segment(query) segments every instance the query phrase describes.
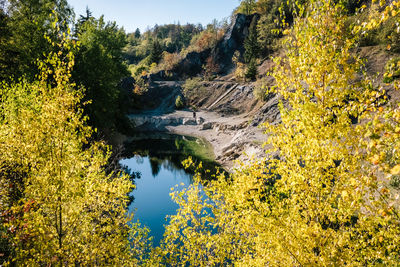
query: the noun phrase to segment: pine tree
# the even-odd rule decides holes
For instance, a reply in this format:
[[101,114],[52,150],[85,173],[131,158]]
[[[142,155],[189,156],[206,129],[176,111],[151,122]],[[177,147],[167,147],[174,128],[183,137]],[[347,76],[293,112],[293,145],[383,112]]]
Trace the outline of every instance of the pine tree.
[[149,59],[151,63],[157,63],[161,60],[163,51],[162,47],[158,39],[154,39],[151,45]]
[[256,61],[255,59],[252,59],[249,63],[247,67],[247,69],[245,75],[246,78],[251,80],[255,80],[257,76],[258,72],[257,68]]
[[141,37],[141,33],[139,28],[138,27],[135,31],[134,35],[136,39],[139,39]]
[[260,51],[260,47],[258,42],[257,21],[257,17],[254,17],[250,25],[249,29],[249,33],[244,42],[244,46],[245,50],[244,57],[246,63],[251,63],[249,62],[253,59],[257,59],[259,55]]

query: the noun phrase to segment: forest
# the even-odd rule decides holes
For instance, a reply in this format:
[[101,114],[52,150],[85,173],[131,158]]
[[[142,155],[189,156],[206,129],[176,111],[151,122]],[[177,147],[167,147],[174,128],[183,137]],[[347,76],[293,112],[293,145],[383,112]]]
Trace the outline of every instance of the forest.
[[[322,0],[282,1],[274,0],[241,0],[229,19],[206,24],[179,24],[156,25],[143,32],[127,33],[114,22],[107,22],[103,16],[96,19],[88,7],[85,13],[77,16],[66,0],[1,0],[0,8],[0,266],[346,266],[400,266],[400,106],[397,98],[400,78],[400,1]],[[255,82],[254,95],[262,101],[270,94],[279,95],[280,123],[263,122],[267,152],[278,156],[243,165],[232,172],[211,174],[189,157],[183,164],[195,171],[193,184],[186,189],[172,192],[172,198],[179,206],[177,214],[170,216],[161,244],[154,246],[148,230],[126,211],[131,200],[129,194],[135,186],[132,176],[124,169],[115,165],[115,150],[108,142],[112,133],[133,131],[125,116],[131,109],[142,107],[138,99],[148,90],[150,75],[164,75],[165,79],[178,77],[182,80],[184,93],[178,106],[184,106],[183,99],[201,93],[201,81],[211,81],[228,71],[238,83]],[[230,59],[224,61],[218,58],[218,49],[235,17],[241,14],[250,20],[249,29],[244,39],[242,51],[229,51]],[[379,76],[370,76],[365,61],[358,53],[359,47],[378,45],[393,55]],[[181,65],[193,55],[205,56],[196,76],[185,73]],[[264,60],[271,60],[273,67],[268,76],[273,78],[275,86],[264,86],[259,70]],[[129,78],[134,81],[126,89],[123,82]]]

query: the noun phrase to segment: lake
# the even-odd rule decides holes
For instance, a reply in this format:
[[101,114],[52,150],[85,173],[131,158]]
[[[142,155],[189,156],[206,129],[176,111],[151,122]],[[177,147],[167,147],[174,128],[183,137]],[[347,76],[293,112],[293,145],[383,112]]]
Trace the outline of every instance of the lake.
[[203,140],[187,136],[169,135],[161,135],[154,136],[150,135],[143,139],[137,139],[126,145],[124,158],[120,162],[121,165],[129,169],[129,172],[134,173],[138,172],[135,182],[136,187],[131,194],[134,199],[129,208],[129,212],[134,212],[135,216],[135,220],[139,220],[141,224],[147,226],[150,230],[150,235],[154,238],[153,243],[156,247],[162,238],[164,231],[164,225],[167,224],[166,215],[175,215],[178,205],[172,201],[170,194],[172,186],[179,185],[178,190],[188,187],[191,183],[192,175],[190,170],[184,170],[180,162],[190,156],[194,157],[196,160],[205,162],[208,166],[216,166],[213,160],[213,154],[210,145]]

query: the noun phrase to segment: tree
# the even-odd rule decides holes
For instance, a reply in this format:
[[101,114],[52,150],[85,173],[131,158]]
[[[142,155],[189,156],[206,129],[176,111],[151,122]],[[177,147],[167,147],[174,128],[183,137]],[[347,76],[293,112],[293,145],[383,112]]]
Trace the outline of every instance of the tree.
[[248,65],[247,68],[245,75],[246,78],[251,80],[255,80],[257,76],[258,72],[256,62],[253,58]]
[[[10,170],[22,177],[23,192],[15,202],[6,201],[11,196],[7,194],[0,196],[1,218],[1,231],[6,229],[12,245],[13,251],[8,263],[14,265],[122,265],[135,264],[135,259],[141,247],[140,235],[130,235],[129,219],[126,214],[129,193],[132,189],[132,184],[127,176],[120,173],[106,174],[104,168],[110,155],[109,150],[104,144],[99,142],[89,143],[93,130],[85,124],[87,118],[83,116],[79,103],[83,95],[70,80],[73,57],[71,40],[51,40],[57,43],[57,52],[51,53],[46,60],[38,62],[40,75],[37,81],[29,82],[23,80],[17,83],[2,84],[0,92],[0,184],[9,186],[8,182]],[[133,226],[132,231],[141,230]]]
[[44,34],[54,36],[58,34],[51,26],[52,23],[58,23],[61,32],[65,32],[71,22],[73,13],[66,0],[46,0],[42,1],[20,0],[8,0],[7,11],[8,16],[7,23],[7,27],[11,34],[10,35],[6,47],[5,63],[6,67],[4,76],[13,76],[17,79],[23,75],[28,78],[33,79],[37,73],[36,65],[36,60],[43,59],[43,54],[48,54],[52,48],[45,39]]
[[135,38],[138,39],[141,37],[141,33],[139,29],[140,28],[137,28],[134,34]]
[[92,13],[88,7],[87,5],[85,15],[79,15],[79,19],[78,19],[76,24],[75,25],[75,36],[78,37],[81,32],[81,28],[85,23],[94,18],[92,15]]
[[253,14],[255,10],[256,6],[256,0],[240,0],[240,5],[237,10],[237,11],[235,12],[240,13],[247,15]]
[[[161,249],[161,260],[168,264],[183,264],[205,266],[222,265],[228,262],[233,265],[264,266],[288,266],[369,265],[378,264],[394,266],[399,264],[400,224],[398,205],[395,194],[388,189],[388,175],[400,175],[398,161],[400,114],[399,108],[383,107],[385,97],[383,89],[374,87],[365,74],[361,79],[353,80],[362,71],[362,60],[352,52],[357,44],[357,31],[353,31],[354,36],[343,35],[347,12],[340,3],[335,5],[328,1],[312,1],[308,7],[300,6],[300,17],[296,19],[293,28],[286,32],[286,55],[274,59],[276,66],[273,75],[276,80],[275,92],[279,93],[284,101],[280,103],[281,124],[265,124],[269,135],[268,142],[279,155],[279,159],[268,159],[240,168],[228,179],[222,176],[205,188],[206,196],[201,192],[199,183],[184,191],[175,193],[174,198],[180,207],[177,215],[171,217]],[[355,125],[355,119],[366,122]]]
[[103,15],[100,19],[90,18],[79,27],[80,31],[78,36],[80,44],[80,48],[76,54],[76,63],[72,74],[75,82],[85,88],[85,101],[91,101],[85,108],[86,113],[90,116],[90,124],[101,129],[114,129],[115,125],[115,119],[119,112],[118,101],[120,93],[119,85],[122,79],[129,75],[127,68],[123,61],[122,49],[126,44],[125,32],[113,22],[104,23]]
[[249,29],[249,33],[244,42],[244,46],[245,50],[244,57],[246,63],[250,63],[251,60],[256,59],[258,58],[260,50],[260,47],[258,41],[257,23],[258,19],[257,17],[254,17],[250,25]]
[[163,51],[163,49],[158,39],[156,39],[152,41],[150,49],[149,61],[152,63],[157,63],[161,60]]

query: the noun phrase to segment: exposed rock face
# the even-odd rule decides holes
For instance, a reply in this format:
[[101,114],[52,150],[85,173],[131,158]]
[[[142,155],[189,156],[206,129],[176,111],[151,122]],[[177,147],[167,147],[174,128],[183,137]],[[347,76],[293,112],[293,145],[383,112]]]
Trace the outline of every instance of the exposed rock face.
[[164,113],[173,112],[175,109],[175,101],[177,96],[183,97],[181,90],[181,83],[172,81],[164,81],[160,82],[151,82],[147,91],[136,100],[140,103],[141,107],[140,112],[150,110],[156,115]]
[[244,52],[244,48],[243,44],[249,32],[249,28],[253,18],[260,19],[258,14],[251,15],[237,14],[234,18],[230,27],[224,36],[223,40],[216,46],[212,53],[215,57],[216,61],[220,64],[220,67],[222,71],[226,72],[230,70],[232,66],[232,58],[235,51],[239,51],[242,55]]
[[234,18],[231,25],[220,42],[213,49],[209,49],[199,52],[191,52],[187,54],[185,58],[183,58],[176,68],[171,71],[172,75],[167,76],[163,70],[155,74],[151,74],[143,78],[147,81],[156,81],[177,79],[178,76],[187,76],[191,77],[197,75],[203,71],[202,65],[203,66],[209,56],[213,56],[219,65],[221,73],[228,73],[233,66],[232,61],[233,54],[237,49],[242,55],[244,51],[243,43],[248,34],[249,27],[254,17],[259,18],[258,14],[251,15],[237,14]]
[[181,61],[176,70],[179,74],[186,76],[194,76],[198,74],[203,70],[202,67],[204,63],[209,56],[211,51],[212,50],[208,49],[201,52],[191,52],[187,54],[185,58]]

